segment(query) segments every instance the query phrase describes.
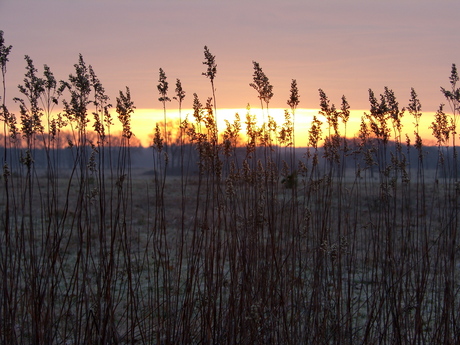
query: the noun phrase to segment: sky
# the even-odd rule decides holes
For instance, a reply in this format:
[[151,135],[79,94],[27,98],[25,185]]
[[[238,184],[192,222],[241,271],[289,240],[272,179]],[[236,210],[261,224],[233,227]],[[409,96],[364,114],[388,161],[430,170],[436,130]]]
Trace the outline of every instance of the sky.
[[[244,109],[249,103],[253,109],[260,107],[256,91],[248,85],[252,82],[253,60],[258,62],[274,87],[270,108],[286,108],[292,78],[297,80],[300,96],[300,108],[316,110],[319,106],[318,88],[323,89],[333,104],[339,105],[344,94],[353,110],[369,109],[368,88],[380,95],[386,86],[394,91],[401,106],[408,105],[411,87],[417,91],[424,112],[434,112],[445,100],[440,91],[441,86],[448,87],[452,63],[460,63],[460,47],[458,43],[460,0],[328,0],[316,1],[294,0],[66,0],[0,0],[0,30],[4,31],[5,42],[13,46],[7,67],[7,101],[19,95],[17,85],[22,82],[25,69],[24,55],[29,55],[38,69],[47,64],[58,79],[66,79],[73,71],[80,53],[88,65],[92,65],[113,103],[119,91],[128,86],[139,114],[144,114],[141,131],[148,127],[148,109],[162,108],[157,89],[159,67],[164,70],[170,84],[170,97],[172,97],[176,78],[180,79],[186,94],[184,108],[191,108],[195,92],[204,103],[212,94],[209,80],[201,74],[205,71],[203,51],[205,44],[216,58],[217,70],[215,83],[217,108]],[[168,106],[171,117],[177,105],[171,102]]]

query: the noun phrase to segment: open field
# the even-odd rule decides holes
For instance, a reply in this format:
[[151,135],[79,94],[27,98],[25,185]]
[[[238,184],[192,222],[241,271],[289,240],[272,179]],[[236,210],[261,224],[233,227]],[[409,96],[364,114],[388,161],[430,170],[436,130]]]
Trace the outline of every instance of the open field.
[[[35,336],[52,343],[235,343],[260,344],[300,343],[432,343],[449,336],[458,337],[458,309],[460,285],[457,233],[458,185],[448,179],[437,179],[428,171],[426,181],[373,178],[363,176],[321,174],[297,177],[296,184],[289,188],[280,182],[284,176],[271,165],[266,166],[259,162],[252,168],[245,166],[218,180],[211,175],[166,177],[142,170],[132,170],[100,180],[100,171],[83,181],[76,172],[52,179],[41,170],[29,180],[27,175],[11,176],[10,187],[19,198],[11,200],[9,230],[2,233],[2,259],[4,292],[3,304],[11,303],[10,324],[2,324],[20,344],[32,342]],[[5,198],[1,205],[5,216]]]

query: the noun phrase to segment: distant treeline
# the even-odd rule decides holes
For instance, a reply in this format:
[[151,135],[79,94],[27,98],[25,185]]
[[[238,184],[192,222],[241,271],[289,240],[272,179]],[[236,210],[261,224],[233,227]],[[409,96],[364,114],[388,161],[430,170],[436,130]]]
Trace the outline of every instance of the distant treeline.
[[[0,144],[2,160],[5,153],[10,159],[12,173],[23,167],[23,160],[28,151],[36,169],[46,169],[51,160],[55,168],[67,170],[73,168],[76,163],[77,151],[85,150],[85,156],[90,157],[92,153],[100,168],[115,169],[120,165],[120,152],[125,148],[121,146],[100,146],[96,149],[88,145],[83,148],[62,143],[62,148],[48,149],[38,146],[30,150],[26,148],[6,148]],[[197,174],[199,170],[198,165],[200,159],[197,144],[172,144],[164,147],[164,151],[168,156],[168,162],[166,168],[167,174],[178,175],[184,168],[190,174]],[[301,162],[307,162],[307,156],[313,152],[312,148],[305,147],[291,148],[276,146],[270,146],[270,158],[276,157],[274,163],[281,169],[284,163],[288,165],[291,171],[296,171]],[[340,165],[347,169],[355,169],[359,167],[369,170],[372,174],[379,169],[377,165],[369,167],[362,150],[353,138],[345,141],[347,146],[343,148],[344,155],[340,159]],[[131,157],[130,162],[131,168],[151,170],[154,166],[154,148],[138,146],[129,147]],[[439,163],[440,155],[449,157],[447,150],[453,151],[453,147],[423,146],[424,169],[436,169]],[[246,146],[234,148],[232,160],[240,167],[246,158],[255,158],[265,161],[267,147],[257,147],[254,152],[249,152]],[[405,158],[405,164],[409,167],[418,161],[419,153],[414,147],[405,145],[401,149]],[[327,165],[326,151],[324,147],[318,147],[315,151],[318,156],[318,166]],[[387,144],[386,159],[389,163],[396,143],[391,141]],[[377,141],[374,146],[371,139],[366,149],[374,154],[378,151]],[[103,152],[105,159],[99,159]]]

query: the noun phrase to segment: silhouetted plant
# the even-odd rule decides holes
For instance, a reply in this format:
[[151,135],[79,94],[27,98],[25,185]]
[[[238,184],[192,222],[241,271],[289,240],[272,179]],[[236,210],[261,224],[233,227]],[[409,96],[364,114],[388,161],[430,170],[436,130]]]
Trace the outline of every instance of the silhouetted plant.
[[457,83],[459,80],[458,72],[456,66],[456,64],[452,64],[451,74],[449,78],[451,86],[450,90],[444,89],[446,88],[441,87],[441,91],[448,101],[454,116],[457,115],[460,108],[460,88],[457,88]]
[[82,55],[79,55],[79,59],[78,63],[74,65],[76,75],[71,74],[68,81],[61,81],[61,85],[67,89],[70,94],[70,101],[63,100],[65,115],[70,123],[76,122],[76,128],[81,135],[78,139],[80,144],[81,145],[85,145],[86,137],[85,138],[87,123],[88,125],[89,120],[87,116],[88,107],[91,102],[90,98],[91,88],[91,77]]
[[381,94],[381,102],[378,101],[373,91],[369,89],[370,114],[365,113],[366,118],[369,119],[370,127],[377,139],[381,140],[386,146],[386,144],[390,138],[390,130],[387,124],[387,107],[385,99]]
[[131,117],[134,112],[135,107],[134,103],[131,99],[131,95],[129,87],[126,87],[126,91],[124,94],[121,90],[119,93],[119,97],[117,97],[117,105],[116,110],[118,114],[118,118],[122,124],[123,130],[123,137],[130,139],[133,134],[131,130]]
[[8,61],[8,56],[12,50],[12,46],[10,44],[9,46],[5,45],[4,34],[4,33],[1,29],[0,32],[0,64],[2,76],[2,89],[3,93],[2,100],[2,112],[3,116],[5,116],[3,113],[5,110],[6,86],[6,80],[5,80],[7,68],[6,67]]
[[336,109],[335,105],[330,103],[330,101],[325,93],[322,89],[319,89],[320,101],[320,109],[319,114],[325,117],[328,125],[328,135],[325,139],[324,144],[324,155],[330,163],[330,174],[333,168],[332,163],[339,163],[340,157],[340,141],[339,122],[340,112]]
[[159,73],[159,81],[158,79],[159,84],[157,86],[160,96],[158,99],[163,104],[164,120],[164,138],[166,142],[166,147],[168,144],[167,126],[166,115],[166,102],[172,101],[171,100],[167,95],[167,93],[169,88],[169,84],[166,80],[167,78],[165,73],[162,68],[160,68]]
[[182,108],[182,103],[185,98],[185,92],[182,87],[182,85],[180,79],[176,79],[176,86],[175,90],[176,94],[177,95],[172,98],[178,101],[179,109],[179,121],[182,122],[182,114],[181,116]]
[[14,124],[14,117],[8,110],[6,104],[6,77],[8,57],[12,49],[11,45],[5,45],[4,32],[0,29],[0,64],[2,76],[2,106],[0,112],[1,117],[4,122],[3,130],[4,140],[4,145],[2,167],[2,176],[4,188],[4,201],[5,205],[3,219],[2,219],[4,238],[5,247],[0,247],[0,258],[2,265],[1,276],[2,291],[0,303],[1,330],[0,335],[3,343],[15,343],[17,338],[14,328],[14,319],[18,309],[17,300],[17,290],[15,293],[15,279],[8,274],[8,270],[17,269],[12,258],[12,254],[14,250],[11,245],[11,239],[15,235],[10,233],[12,229],[10,219],[11,215],[10,210],[10,204],[11,200],[10,195],[10,178],[11,172],[8,160],[8,133],[10,124]]
[[[342,97],[341,109],[340,107],[339,117],[341,118],[344,125],[344,138],[346,138],[347,134],[347,124],[349,119],[350,113],[350,106],[344,94]],[[346,143],[346,141],[344,144],[345,147]],[[346,147],[343,148],[346,150]]]
[[176,96],[172,97],[178,102],[179,120],[179,142],[181,153],[181,160],[180,158],[181,166],[181,171],[183,168],[184,163],[183,159],[183,157],[184,151],[183,153],[184,135],[184,130],[182,116],[182,103],[185,98],[185,92],[182,87],[182,85],[180,79],[176,79],[176,89],[175,87]]
[[299,93],[296,79],[292,79],[290,93],[289,100],[288,98],[287,105],[290,107],[291,111],[293,114],[294,115],[296,109],[300,101],[300,97]]
[[273,96],[273,87],[270,83],[268,78],[263,71],[258,62],[253,61],[253,66],[254,70],[253,77],[253,82],[248,84],[257,91],[259,100],[260,99],[262,111],[264,109],[263,102],[265,103],[265,107],[268,112],[268,105],[270,101]]
[[28,99],[28,105],[26,105],[25,101],[19,98],[15,98],[15,101],[19,102],[20,107],[22,129],[23,135],[28,139],[28,148],[31,149],[31,137],[36,133],[43,133],[44,129],[41,119],[43,112],[39,104],[41,96],[45,91],[44,85],[45,81],[36,75],[37,71],[33,64],[33,62],[27,55],[25,58],[27,62],[27,70],[26,77],[24,80],[24,85],[18,85],[19,91]]
[[215,114],[217,111],[214,81],[216,76],[217,70],[217,65],[215,61],[215,56],[211,54],[207,46],[204,46],[204,53],[205,61],[203,61],[203,64],[207,66],[207,68],[206,72],[203,72],[202,75],[206,76],[210,81],[212,89],[213,100],[214,110]]
[[411,87],[411,95],[410,102],[407,108],[410,114],[414,117],[415,123],[414,136],[415,134],[416,147],[419,152],[419,157],[420,161],[423,158],[421,150],[422,144],[422,138],[421,138],[419,133],[420,127],[420,119],[422,115],[421,111],[422,107],[420,101],[416,92],[413,87],[412,89]]
[[99,145],[104,146],[106,137],[106,129],[110,131],[110,127],[113,123],[111,115],[109,110],[112,106],[109,102],[109,97],[105,94],[105,90],[93,69],[90,65],[88,69],[89,71],[90,79],[94,94],[92,103],[95,107],[95,111],[93,111],[94,122],[93,127],[95,131],[99,137]]
[[[290,94],[288,100],[287,99],[287,104],[290,108],[292,116],[292,147],[294,148],[296,147],[295,136],[294,126],[295,122],[295,112],[300,102],[300,97],[296,79],[292,79],[291,84]],[[290,163],[292,167],[294,164],[295,157],[293,156],[295,155],[294,150],[291,150],[291,161]]]
[[4,37],[4,32],[0,29],[0,64],[2,76],[2,98],[1,96],[2,104],[2,108],[0,114],[4,122],[4,164],[8,163],[7,162],[7,155],[6,148],[7,150],[8,127],[12,125],[13,133],[15,132],[15,119],[14,115],[9,112],[6,105],[6,77],[8,57],[12,49],[12,45],[6,46],[5,43]]
[[451,109],[452,115],[451,125],[450,128],[452,132],[452,151],[453,149],[452,158],[453,156],[452,167],[453,177],[456,178],[458,177],[458,157],[456,143],[456,139],[458,118],[460,114],[460,87],[457,87],[457,84],[460,78],[459,78],[457,69],[456,64],[452,64],[451,73],[449,78],[451,86],[450,90],[441,87],[441,91],[445,97]]

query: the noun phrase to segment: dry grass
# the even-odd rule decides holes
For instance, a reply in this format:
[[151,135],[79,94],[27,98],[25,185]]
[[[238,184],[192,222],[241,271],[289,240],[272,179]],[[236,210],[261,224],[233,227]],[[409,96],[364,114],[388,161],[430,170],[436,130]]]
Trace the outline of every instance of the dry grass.
[[[83,233],[76,228],[78,199],[74,191],[78,186],[65,177],[58,179],[59,198],[70,202],[57,208],[58,218],[64,220],[56,252],[48,244],[50,218],[45,214],[34,213],[34,243],[25,235],[9,243],[22,253],[19,257],[11,253],[10,261],[21,274],[14,279],[19,306],[16,316],[16,340],[26,342],[32,338],[35,322],[27,305],[34,305],[52,314],[55,321],[50,339],[55,343],[68,342],[78,333],[84,341],[97,342],[103,317],[96,318],[100,307],[110,314],[111,342],[151,341],[198,343],[209,337],[225,343],[294,343],[298,341],[337,343],[411,341],[420,337],[425,343],[442,338],[445,330],[438,327],[441,322],[446,322],[446,285],[449,281],[450,261],[445,250],[454,213],[435,206],[441,202],[451,203],[452,191],[433,179],[426,182],[426,212],[419,214],[414,197],[419,184],[409,183],[403,186],[404,192],[388,199],[388,206],[382,201],[381,182],[360,179],[337,182],[324,176],[318,181],[299,180],[296,189],[287,189],[279,182],[259,184],[234,178],[233,193],[224,193],[229,183],[219,182],[220,196],[212,211],[206,205],[207,199],[216,186],[205,183],[197,176],[189,178],[183,195],[180,176],[165,179],[162,202],[157,199],[158,183],[152,173],[135,172],[131,174],[129,208],[125,213],[126,228],[114,230],[124,222],[115,222],[116,214],[106,215],[105,222],[107,248],[102,249],[98,231],[97,198],[88,196],[89,207],[95,210]],[[453,302],[457,304],[460,281],[457,254],[452,285]],[[51,196],[45,191],[35,197],[33,204],[40,205]],[[30,294],[31,280],[36,283],[41,295]],[[47,177],[37,177],[36,185],[46,185]],[[45,262],[52,253],[57,255],[55,263]],[[109,188],[105,199],[109,201],[113,191]],[[37,274],[29,275],[24,268],[32,269]],[[451,323],[457,318],[453,308]],[[52,273],[48,283],[45,272]],[[17,178],[18,186],[26,182]],[[88,184],[91,191],[96,182]],[[18,219],[28,219],[26,213]]]

